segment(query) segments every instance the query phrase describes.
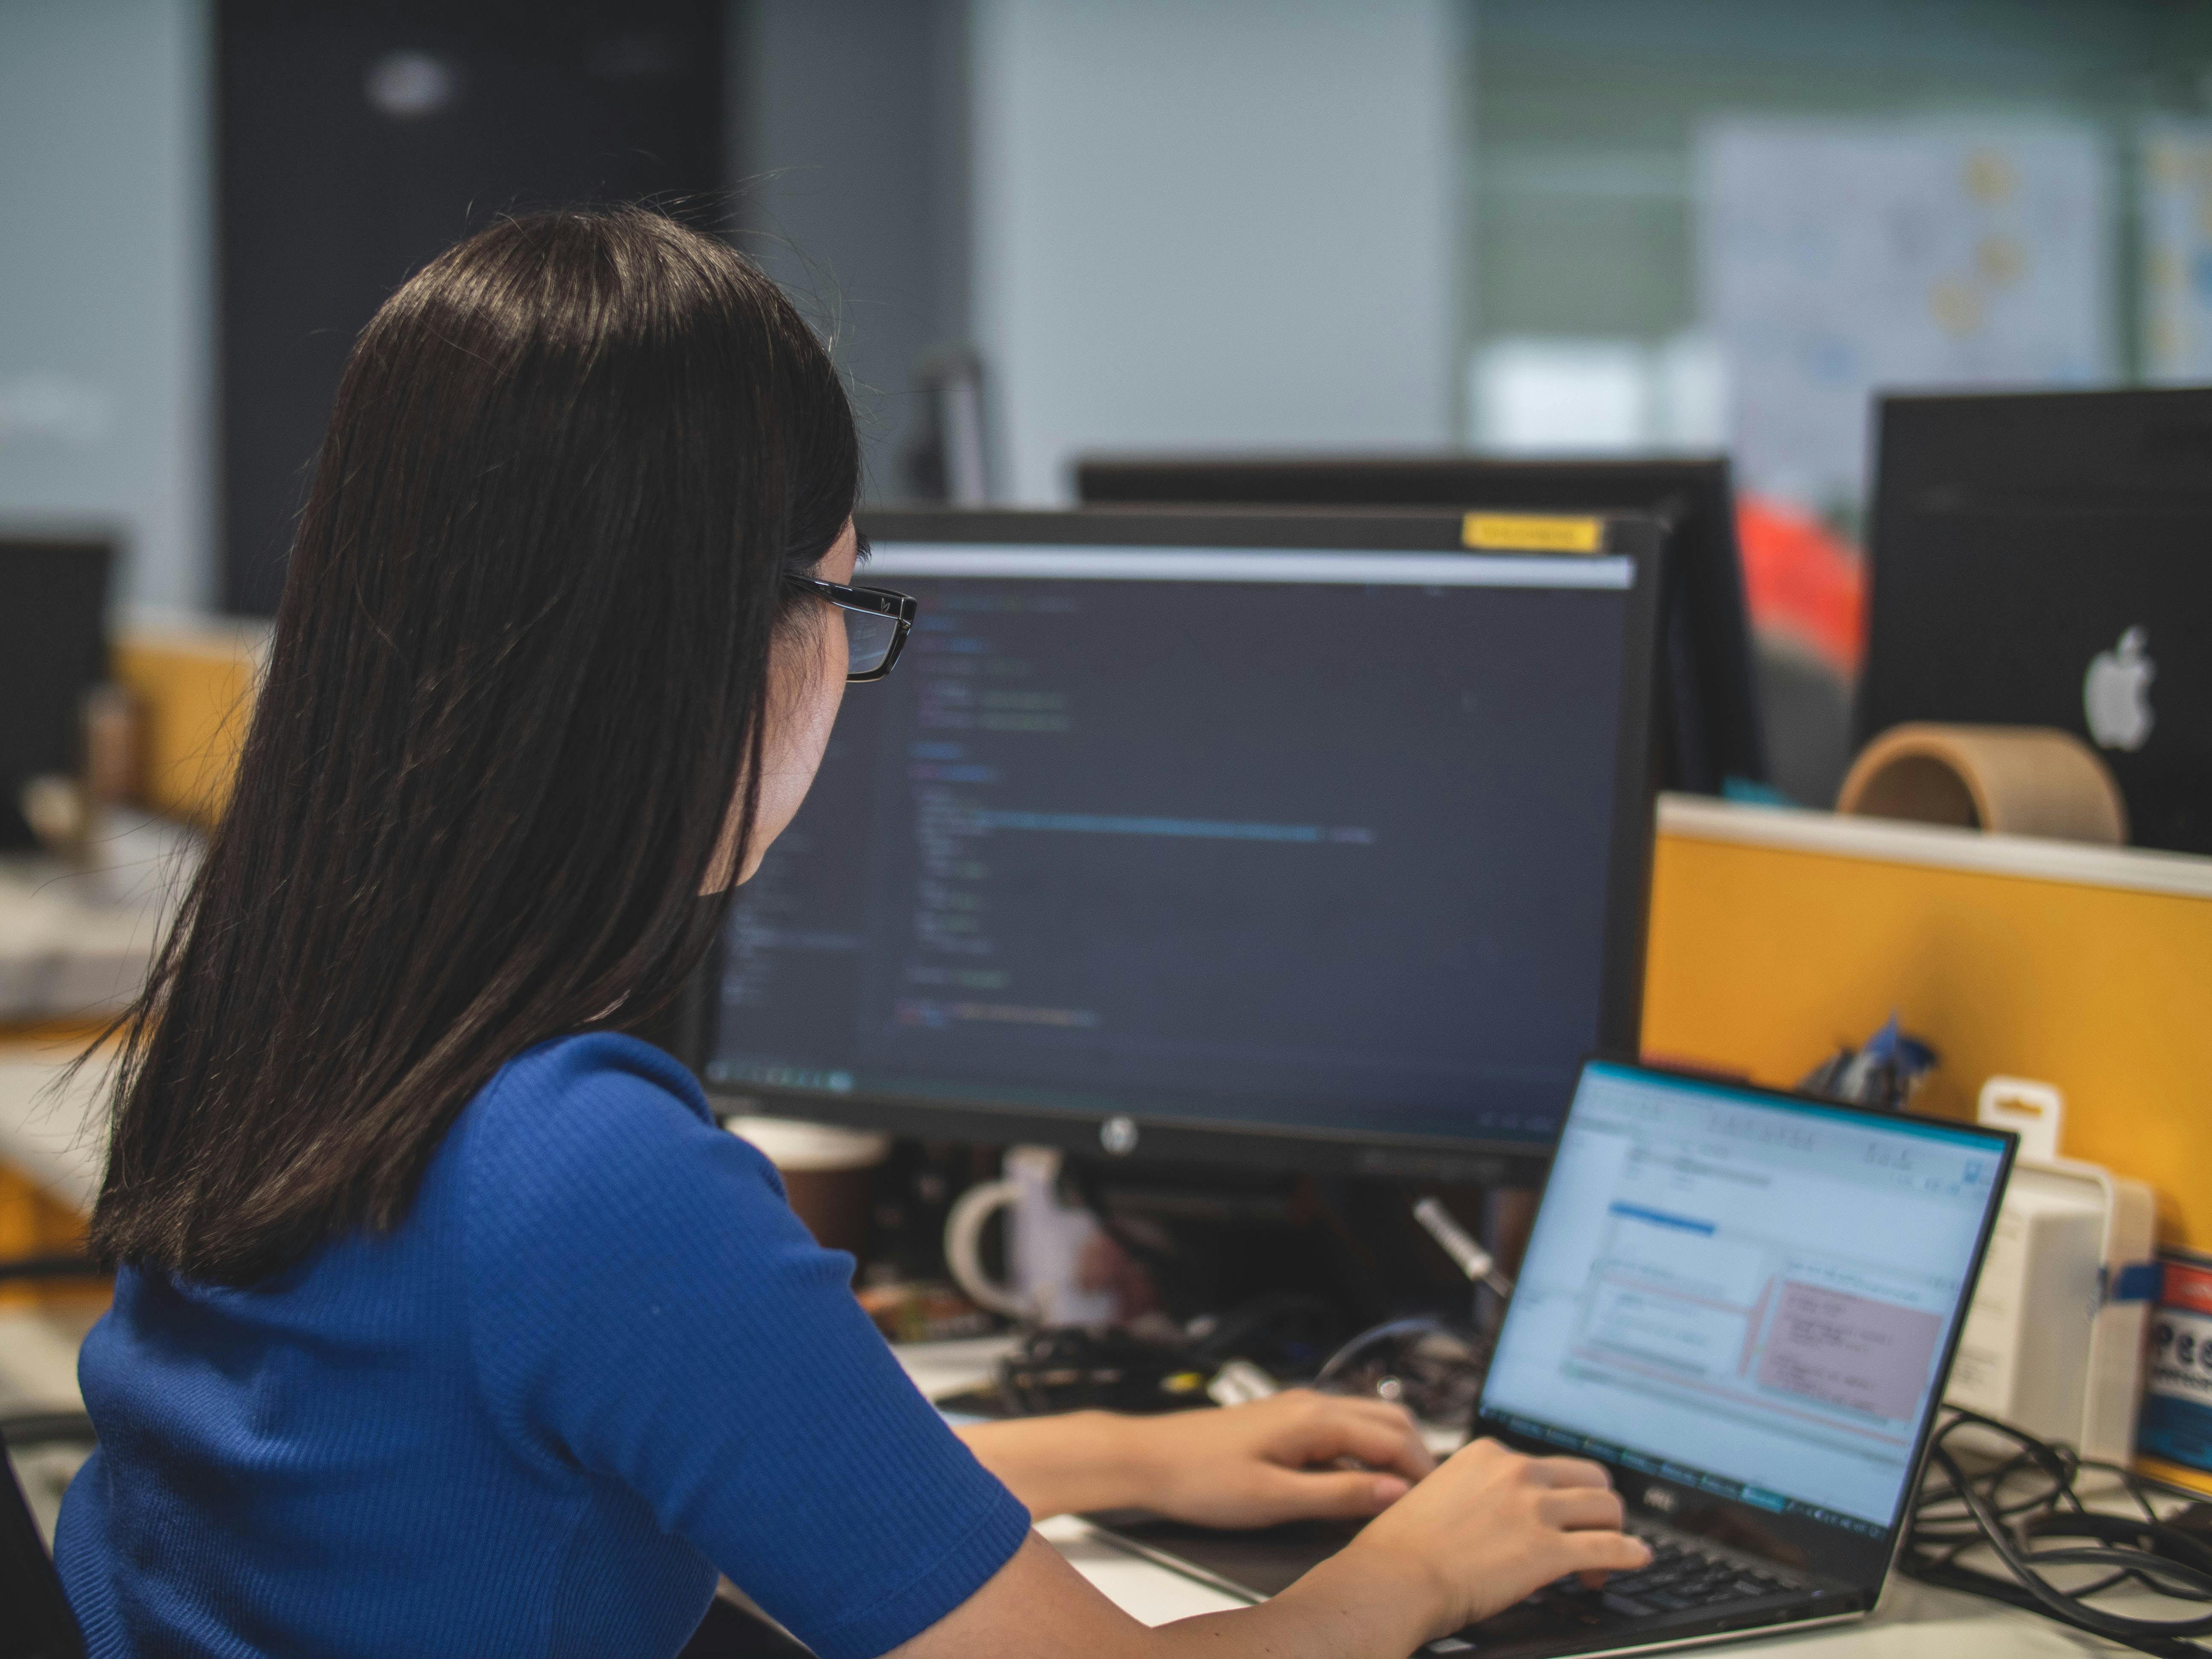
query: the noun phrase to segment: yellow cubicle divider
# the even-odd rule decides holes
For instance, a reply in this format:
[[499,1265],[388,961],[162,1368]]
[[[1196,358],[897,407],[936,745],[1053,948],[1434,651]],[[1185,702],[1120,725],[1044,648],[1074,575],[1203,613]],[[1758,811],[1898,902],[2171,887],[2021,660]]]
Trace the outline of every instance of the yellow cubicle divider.
[[269,632],[263,624],[197,619],[189,624],[131,629],[118,640],[112,657],[116,678],[134,694],[143,721],[143,804],[163,813],[206,825],[218,817],[228,798],[238,748],[244,736]]
[[[0,1164],[0,1260],[16,1261],[35,1257],[77,1255],[84,1247],[84,1218],[69,1206],[4,1164]],[[108,1294],[106,1280],[54,1279],[0,1284],[0,1310],[18,1306],[67,1306]]]
[[1645,988],[1644,1043],[1652,1059],[1734,1073],[1769,1085],[1789,1085],[1840,1043],[1863,1040],[1895,1010],[1907,1030],[1935,1042],[1942,1061],[1918,1103],[1932,1111],[1968,1116],[1983,1080],[1996,1073],[2038,1079],[2059,1086],[2067,1099],[2063,1152],[2149,1183],[2160,1196],[2160,1243],[2212,1250],[2212,860],[1669,797],[1661,805]]

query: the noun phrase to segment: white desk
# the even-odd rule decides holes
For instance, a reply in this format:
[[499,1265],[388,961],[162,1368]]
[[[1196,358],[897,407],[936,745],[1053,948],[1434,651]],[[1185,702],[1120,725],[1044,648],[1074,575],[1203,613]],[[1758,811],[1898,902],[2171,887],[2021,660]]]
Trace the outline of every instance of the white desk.
[[[105,1156],[99,1105],[104,1072],[89,1066],[66,1086],[60,1086],[65,1066],[77,1044],[0,1044],[0,1162],[29,1178],[59,1200],[88,1212],[97,1192]],[[94,1307],[18,1307],[0,1312],[0,1409],[13,1411],[81,1409],[76,1376],[77,1350]]]
[[[1865,1621],[1822,1631],[1741,1640],[1712,1650],[1720,1655],[1787,1653],[1793,1659],[2077,1659],[2084,1654],[2124,1654],[2131,1651],[1998,1603],[1929,1587],[1893,1576],[1876,1612]],[[1108,1597],[1143,1622],[1154,1625],[1240,1605],[1233,1597],[1120,1549],[1079,1519],[1062,1516],[1041,1525],[1038,1531]],[[901,1359],[924,1393],[934,1396],[981,1381],[1006,1344],[1001,1338],[912,1346],[900,1349]]]
[[158,940],[196,866],[200,837],[184,827],[132,809],[108,809],[92,839],[89,861],[76,865],[39,855],[0,856],[0,1018],[20,1021],[111,1013],[120,1010],[141,988]]
[[66,1073],[80,1042],[10,1042],[0,1045],[0,1159],[65,1203],[88,1212],[96,1196],[106,1158],[100,1111],[106,1072],[100,1065],[88,1066],[71,1079]]

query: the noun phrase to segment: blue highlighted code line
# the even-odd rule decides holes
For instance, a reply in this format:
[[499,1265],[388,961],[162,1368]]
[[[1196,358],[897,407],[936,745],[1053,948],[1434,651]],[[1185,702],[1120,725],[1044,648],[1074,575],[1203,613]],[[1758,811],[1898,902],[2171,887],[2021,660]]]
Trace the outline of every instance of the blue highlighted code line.
[[1706,1236],[1711,1236],[1716,1231],[1714,1224],[1621,1202],[1616,1200],[1608,1206],[1611,1213],[1657,1225],[1670,1227]]
[[1375,838],[1371,829],[1176,818],[988,810],[975,816],[981,827],[994,830],[1146,836],[1312,844],[1371,844]]

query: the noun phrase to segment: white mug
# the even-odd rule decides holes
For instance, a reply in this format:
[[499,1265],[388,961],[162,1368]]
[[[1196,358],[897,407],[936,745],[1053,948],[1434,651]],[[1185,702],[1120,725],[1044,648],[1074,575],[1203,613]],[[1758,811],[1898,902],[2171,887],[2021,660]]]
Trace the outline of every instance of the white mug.
[[[954,1205],[947,1220],[945,1245],[950,1272],[963,1292],[981,1307],[1034,1324],[1066,1326],[1110,1324],[1118,1313],[1118,1298],[1109,1291],[1085,1290],[1079,1285],[1079,1264],[1085,1246],[1098,1232],[1097,1222],[1086,1210],[1062,1204],[1056,1191],[1061,1158],[1055,1149],[1017,1146],[1006,1154],[1002,1179],[973,1187]],[[991,1216],[1009,1206],[1007,1255],[1011,1282],[996,1281],[983,1271],[980,1249],[983,1228]]]

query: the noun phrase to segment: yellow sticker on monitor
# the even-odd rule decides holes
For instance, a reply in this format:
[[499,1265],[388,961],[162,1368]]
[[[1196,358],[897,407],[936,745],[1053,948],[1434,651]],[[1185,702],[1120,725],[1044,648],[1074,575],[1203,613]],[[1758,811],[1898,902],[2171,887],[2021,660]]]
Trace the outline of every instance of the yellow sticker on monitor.
[[1469,513],[1462,520],[1462,545],[1471,550],[1593,555],[1602,552],[1604,521],[1601,519],[1545,515]]

